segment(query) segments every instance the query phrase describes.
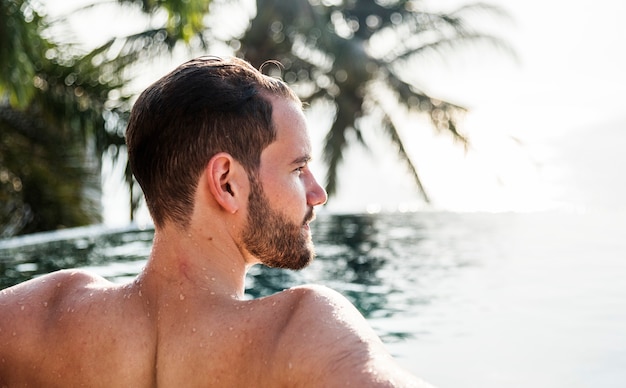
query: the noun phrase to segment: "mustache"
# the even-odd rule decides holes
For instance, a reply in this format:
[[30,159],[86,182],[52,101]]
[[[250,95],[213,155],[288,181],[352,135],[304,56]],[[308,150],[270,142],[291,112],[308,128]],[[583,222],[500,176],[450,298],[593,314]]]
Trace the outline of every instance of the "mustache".
[[306,224],[312,222],[316,217],[316,215],[313,209],[314,208],[310,208],[307,213],[304,219],[304,224]]

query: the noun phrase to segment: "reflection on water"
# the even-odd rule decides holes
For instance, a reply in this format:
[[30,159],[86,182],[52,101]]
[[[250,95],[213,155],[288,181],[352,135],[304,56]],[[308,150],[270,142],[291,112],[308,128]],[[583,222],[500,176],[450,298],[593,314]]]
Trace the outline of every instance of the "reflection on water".
[[39,275],[62,269],[84,267],[102,268],[102,271],[95,271],[113,281],[119,282],[128,277],[136,275],[133,271],[124,271],[124,263],[143,261],[149,254],[153,234],[152,230],[140,230],[136,228],[112,229],[107,229],[100,226],[91,227],[19,237],[7,240],[0,240],[0,288],[4,288]]
[[271,269],[260,266],[253,268],[247,287],[247,293],[252,297],[267,295],[291,286],[304,283],[324,284],[342,293],[351,300],[366,317],[375,316],[392,316],[394,309],[401,307],[389,305],[389,299],[395,293],[401,292],[394,283],[394,278],[399,274],[383,270],[390,265],[389,239],[383,235],[388,221],[393,220],[381,216],[361,215],[335,215],[333,216],[319,216],[313,228],[317,257],[310,267],[299,272]]
[[[430,267],[431,276],[438,268],[443,270],[450,266],[449,262],[432,262],[427,238],[428,228],[414,215],[321,215],[313,225],[313,231],[318,257],[308,269],[298,272],[256,266],[250,271],[246,286],[247,297],[254,298],[268,295],[292,286],[304,283],[325,284],[341,292],[352,301],[366,317],[392,317],[396,312],[409,310],[412,305],[428,302],[417,290],[420,286],[419,267]],[[114,282],[123,282],[134,276],[141,268],[150,250],[153,231],[130,228],[119,230],[111,230],[100,227],[92,227],[69,231],[29,236],[0,242],[0,287],[4,288],[38,275],[61,269],[81,267],[94,271]],[[406,337],[410,333],[395,333],[400,337]]]
[[[415,306],[428,303],[433,296],[424,285],[431,278],[440,277],[453,268],[465,265],[460,256],[445,256],[451,251],[428,237],[435,225],[446,221],[431,214],[426,220],[413,214],[396,214],[392,215],[320,215],[312,227],[318,256],[310,267],[298,272],[254,266],[247,277],[246,297],[255,298],[269,295],[289,287],[305,283],[324,284],[344,294],[367,318],[388,319],[402,313],[412,312]],[[38,275],[66,268],[84,268],[97,273],[114,282],[125,282],[133,278],[143,266],[151,248],[153,231],[130,228],[118,230],[91,227],[0,241],[0,287],[4,288]],[[411,337],[416,329],[398,330],[391,325],[383,325],[379,332],[388,341]]]

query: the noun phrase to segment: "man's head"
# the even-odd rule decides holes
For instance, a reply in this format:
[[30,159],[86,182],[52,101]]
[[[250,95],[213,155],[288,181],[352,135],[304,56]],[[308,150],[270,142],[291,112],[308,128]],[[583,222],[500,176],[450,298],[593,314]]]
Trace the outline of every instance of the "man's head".
[[272,96],[299,102],[297,96],[281,81],[264,75],[241,59],[208,57],[193,60],[185,63],[147,88],[139,97],[133,108],[126,135],[131,168],[144,193],[149,210],[156,225],[162,227],[168,220],[184,228],[189,224],[194,205],[194,196],[199,178],[211,157],[220,152],[226,152],[234,157],[251,176],[257,173],[262,151],[276,139],[276,133],[272,120]]

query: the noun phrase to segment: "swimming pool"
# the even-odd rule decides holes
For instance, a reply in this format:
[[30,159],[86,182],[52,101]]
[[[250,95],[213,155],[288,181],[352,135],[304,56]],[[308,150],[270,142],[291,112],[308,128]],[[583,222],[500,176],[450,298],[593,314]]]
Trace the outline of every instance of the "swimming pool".
[[[246,296],[252,298],[267,295],[297,284],[310,283],[324,284],[339,291],[351,300],[369,321],[401,363],[418,375],[440,387],[619,387],[626,385],[626,244],[623,240],[624,219],[611,215],[596,216],[560,213],[514,214],[420,212],[416,213],[345,215],[321,214],[312,226],[318,257],[307,269],[296,272],[254,266],[247,277]],[[141,270],[151,246],[152,230],[133,227],[113,229],[96,226],[0,241],[0,288],[59,268],[81,267],[95,272],[115,282],[127,282]]]

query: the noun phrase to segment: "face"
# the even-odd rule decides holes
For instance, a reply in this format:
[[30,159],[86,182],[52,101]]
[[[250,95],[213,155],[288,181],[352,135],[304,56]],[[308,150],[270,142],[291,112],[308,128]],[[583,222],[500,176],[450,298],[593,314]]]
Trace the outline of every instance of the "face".
[[290,100],[273,98],[273,116],[278,138],[263,151],[258,176],[250,178],[250,191],[248,207],[248,224],[243,235],[243,241],[248,251],[262,263],[271,267],[298,269],[305,267],[314,257],[314,252],[309,225],[314,217],[313,207],[325,203],[327,198],[325,192],[315,179],[309,168],[311,149],[304,116],[299,106]]

